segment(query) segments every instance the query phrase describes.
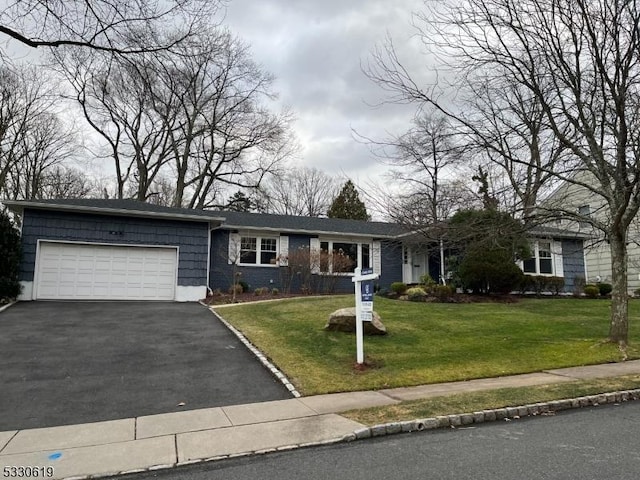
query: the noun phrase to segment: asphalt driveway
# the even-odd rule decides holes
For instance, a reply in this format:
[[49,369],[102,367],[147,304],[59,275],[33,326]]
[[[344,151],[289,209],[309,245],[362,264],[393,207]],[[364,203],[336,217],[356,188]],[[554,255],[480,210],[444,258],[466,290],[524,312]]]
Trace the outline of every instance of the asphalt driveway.
[[220,322],[202,305],[191,303],[122,302],[24,302],[12,306],[0,314],[0,431],[100,421],[184,410],[291,398],[290,394]]

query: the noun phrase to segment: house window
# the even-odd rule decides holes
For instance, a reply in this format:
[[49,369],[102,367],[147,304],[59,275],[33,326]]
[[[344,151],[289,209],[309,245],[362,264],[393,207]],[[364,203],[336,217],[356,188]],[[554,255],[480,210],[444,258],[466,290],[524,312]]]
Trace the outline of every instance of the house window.
[[337,241],[328,241],[320,241],[320,271],[324,273],[353,273],[357,267],[366,268],[371,268],[371,245],[367,243],[361,243]]
[[590,217],[591,213],[590,209],[590,205],[583,205],[578,207],[578,215],[582,218],[579,222],[579,227],[582,228],[586,228],[590,226],[590,222],[586,220],[582,220],[582,219],[586,219]]
[[551,275],[553,272],[552,265],[552,261],[551,246],[550,242],[538,242],[538,256],[539,274],[547,274]]
[[539,241],[532,245],[531,247],[533,255],[532,257],[523,261],[523,271],[528,274],[551,275],[553,274],[553,259],[551,249],[551,242],[547,241]]
[[277,249],[277,239],[268,237],[248,237],[241,237],[240,248],[240,264],[255,265],[276,265]]
[[370,245],[368,244],[362,244],[361,247],[361,253],[362,251],[361,260],[361,268],[371,268],[371,264]]

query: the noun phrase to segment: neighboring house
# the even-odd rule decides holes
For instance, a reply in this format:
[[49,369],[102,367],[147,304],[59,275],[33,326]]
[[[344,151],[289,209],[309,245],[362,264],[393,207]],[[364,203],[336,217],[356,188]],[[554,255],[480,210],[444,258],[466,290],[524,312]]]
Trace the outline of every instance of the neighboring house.
[[[438,281],[441,270],[440,256],[428,250],[404,227],[396,224],[337,219],[169,208],[130,200],[77,199],[66,200],[4,201],[6,205],[22,217],[23,258],[20,279],[23,286],[22,300],[49,299],[99,299],[196,301],[205,297],[208,289],[227,291],[236,279],[246,282],[252,289],[262,287],[298,291],[310,288],[323,291],[348,292],[354,288],[351,279],[355,267],[370,268],[380,275],[378,285],[384,289],[397,280],[415,284],[425,272]],[[525,273],[564,276],[569,292],[574,277],[584,272],[581,239],[564,231],[547,229],[536,233],[534,257],[521,265]]]
[[[585,265],[585,279],[587,283],[611,283],[612,279],[611,256],[610,247],[602,232],[593,228],[589,219],[606,222],[609,212],[604,199],[590,192],[586,187],[578,183],[590,184],[590,178],[585,172],[575,177],[576,183],[563,183],[542,203],[542,207],[554,211],[567,212],[553,223],[557,228],[579,232],[584,239]],[[627,274],[628,284],[628,292],[632,293],[640,287],[640,230],[638,222],[631,225],[628,241],[628,252],[629,258]]]

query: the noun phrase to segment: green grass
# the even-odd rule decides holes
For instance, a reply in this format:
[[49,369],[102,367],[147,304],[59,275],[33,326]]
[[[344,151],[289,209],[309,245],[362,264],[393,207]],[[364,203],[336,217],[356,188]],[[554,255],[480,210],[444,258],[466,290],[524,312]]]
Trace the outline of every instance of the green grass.
[[[619,361],[623,356],[615,345],[603,342],[608,332],[609,302],[604,300],[564,298],[528,299],[509,304],[489,303],[459,304],[415,303],[376,298],[375,308],[381,316],[389,334],[383,337],[365,337],[365,359],[375,367],[361,372],[354,370],[355,354],[355,335],[323,331],[329,313],[339,308],[353,305],[353,296],[337,296],[323,298],[286,300],[259,304],[244,304],[218,310],[222,316],[239,329],[285,373],[302,393],[308,395],[334,392],[365,390],[462,380],[539,371],[545,369]],[[627,353],[630,358],[639,358],[640,321],[640,303],[632,301],[630,305],[630,345]]]
[[396,405],[355,410],[341,414],[364,425],[374,425],[396,421],[412,420],[418,418],[425,418],[458,413],[469,413],[488,409],[492,409],[565,399],[608,392],[640,388],[640,375],[632,375],[605,379],[585,380],[559,384],[512,388],[507,388],[437,397],[421,400],[403,402]]

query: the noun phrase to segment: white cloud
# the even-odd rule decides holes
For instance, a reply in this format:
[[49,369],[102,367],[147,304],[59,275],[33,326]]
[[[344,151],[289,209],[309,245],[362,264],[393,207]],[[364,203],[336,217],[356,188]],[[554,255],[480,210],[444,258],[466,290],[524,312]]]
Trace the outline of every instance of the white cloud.
[[360,64],[367,60],[377,44],[381,44],[387,35],[391,36],[401,56],[412,67],[421,68],[424,57],[419,53],[420,45],[413,37],[414,31],[411,25],[411,13],[422,5],[421,0],[340,0],[327,0],[320,2],[313,0],[233,0],[229,5],[225,22],[234,32],[251,44],[254,59],[277,77],[275,87],[280,94],[280,104],[291,106],[297,118],[295,128],[303,148],[301,163],[323,169],[328,174],[353,176],[364,179],[377,176],[381,169],[366,147],[353,139],[352,129],[372,138],[382,139],[387,132],[400,133],[409,126],[415,107],[385,106],[381,108],[371,108],[384,99],[384,92],[363,74]]

